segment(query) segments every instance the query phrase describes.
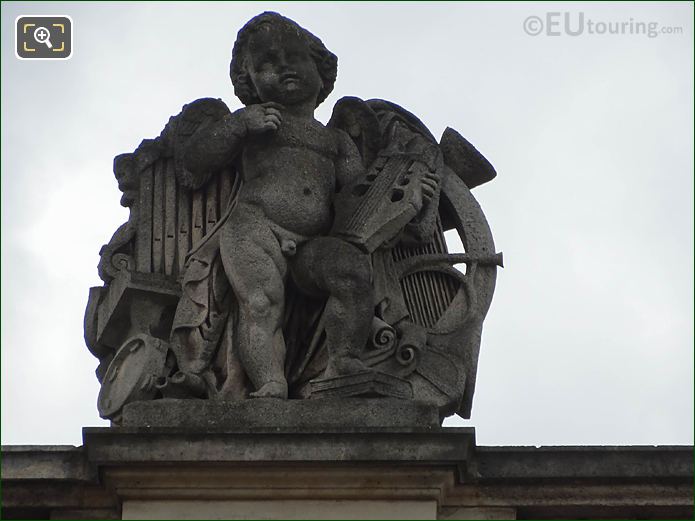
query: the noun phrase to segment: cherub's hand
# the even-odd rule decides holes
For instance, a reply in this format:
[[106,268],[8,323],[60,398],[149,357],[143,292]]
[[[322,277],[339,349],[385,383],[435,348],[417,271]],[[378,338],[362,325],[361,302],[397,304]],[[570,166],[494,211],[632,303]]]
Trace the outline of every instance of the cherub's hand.
[[441,177],[438,172],[429,172],[425,175],[423,177],[421,181],[421,187],[423,199],[425,203],[429,203],[431,201],[435,194],[441,179]]
[[266,102],[268,103],[250,105],[242,111],[241,118],[247,131],[248,135],[254,135],[264,133],[270,131],[277,131],[282,121],[282,117],[280,111],[283,107],[279,104],[274,102]]

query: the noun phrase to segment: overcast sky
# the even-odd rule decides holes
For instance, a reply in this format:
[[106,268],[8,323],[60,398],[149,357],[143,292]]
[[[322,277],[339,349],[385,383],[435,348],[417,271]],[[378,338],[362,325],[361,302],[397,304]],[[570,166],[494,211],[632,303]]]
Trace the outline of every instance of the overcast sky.
[[[51,4],[2,2],[2,444],[81,444],[81,427],[107,424],[97,415],[96,361],[84,346],[82,324],[89,286],[101,285],[96,269],[99,249],[127,217],[112,171],[113,155],[134,150],[142,139],[155,137],[182,105],[199,97],[220,97],[233,109],[240,107],[228,77],[228,64],[237,30],[254,14],[275,9],[317,34],[340,59],[336,89],[316,113],[326,123],[336,100],[345,95],[390,100],[417,114],[437,137],[449,125],[467,137],[497,167],[498,179],[474,190],[506,261],[485,323],[472,420],[449,419],[447,425],[475,425],[479,445],[622,444],[693,444],[693,4],[577,4],[255,3]],[[19,61],[13,54],[15,17],[27,14],[67,14],[74,23],[74,56],[65,62]],[[583,12],[585,33],[570,37],[561,25],[550,27],[560,35],[529,35],[549,12],[568,13],[574,31]],[[624,22],[624,34],[589,34],[588,20],[596,31],[609,22]],[[638,22],[659,24],[658,35],[636,34]]]

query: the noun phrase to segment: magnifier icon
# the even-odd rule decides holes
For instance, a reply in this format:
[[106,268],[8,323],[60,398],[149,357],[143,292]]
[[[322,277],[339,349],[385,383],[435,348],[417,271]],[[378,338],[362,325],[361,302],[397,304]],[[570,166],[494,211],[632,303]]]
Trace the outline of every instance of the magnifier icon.
[[37,42],[44,43],[50,50],[53,47],[50,41],[50,31],[44,27],[37,27],[34,32],[34,37]]

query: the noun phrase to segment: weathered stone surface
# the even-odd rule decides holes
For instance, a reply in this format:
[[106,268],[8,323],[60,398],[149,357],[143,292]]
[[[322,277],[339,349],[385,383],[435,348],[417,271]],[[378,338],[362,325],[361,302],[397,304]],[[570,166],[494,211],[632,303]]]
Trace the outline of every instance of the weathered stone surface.
[[299,520],[344,519],[436,519],[437,505],[435,500],[327,500],[285,499],[260,501],[256,500],[179,501],[163,500],[133,500],[123,501],[123,519],[207,519],[211,520],[238,519],[295,519]]
[[479,185],[490,181],[496,177],[496,172],[490,163],[466,139],[453,129],[446,128],[441,138],[440,145],[443,155],[444,161],[461,180],[471,189]]
[[642,478],[662,476],[693,476],[693,447],[681,446],[565,446],[525,447],[478,447],[476,450],[478,462],[478,472],[487,477],[503,477],[507,479],[529,479],[560,478],[564,479]]
[[[378,396],[408,398],[437,407],[441,416],[457,413],[470,418],[483,320],[491,303],[497,267],[502,265],[484,215],[468,189],[495,177],[492,165],[455,131],[447,128],[439,143],[418,118],[393,102],[345,97],[337,102],[327,126],[314,119],[315,108],[330,94],[337,76],[337,58],[314,34],[276,13],[261,13],[240,29],[232,53],[229,76],[244,107],[232,113],[221,100],[204,98],[191,102],[170,120],[158,138],[143,141],[136,151],[114,158],[114,171],[131,217],[102,249],[99,273],[106,286],[91,289],[85,319],[85,341],[100,363],[96,374],[102,385],[99,414],[119,425],[124,404],[141,400],[202,398],[225,402],[257,398],[306,399],[315,392],[327,396]],[[443,233],[456,229],[467,253],[449,255]],[[161,349],[131,351],[147,334]],[[454,266],[463,263],[467,266],[465,274]]]
[[61,480],[88,480],[95,477],[87,465],[82,447],[78,447],[66,445],[46,446],[28,445],[2,446],[2,473],[3,479],[14,480],[32,479]]
[[407,400],[354,398],[344,399],[326,398],[314,400],[292,400],[262,399],[227,402],[212,400],[174,400],[168,399],[134,402],[125,406],[123,413],[123,427],[173,427],[206,431],[212,429],[238,431],[246,431],[258,429],[280,429],[309,430],[313,428],[350,429],[408,428],[418,430],[431,430],[438,429],[440,422],[437,408]]
[[407,400],[413,400],[413,391],[410,382],[379,371],[366,371],[366,372],[321,379],[311,381],[311,398],[364,397],[389,397]]
[[108,367],[100,392],[98,402],[98,408],[102,416],[117,418],[124,404],[134,400],[152,399],[157,391],[156,382],[162,375],[168,348],[163,346],[161,340],[142,334],[130,338],[118,352]]
[[437,519],[466,520],[489,520],[512,519],[517,519],[517,514],[515,508],[475,507],[463,507],[459,508],[455,507],[448,507],[443,509]]
[[289,427],[233,431],[214,429],[204,433],[197,429],[183,429],[167,427],[121,427],[117,428],[85,428],[83,433],[88,459],[104,464],[117,463],[139,463],[164,464],[168,462],[235,463],[253,464],[270,461],[281,462],[404,462],[418,464],[430,461],[450,461],[465,466],[474,450],[474,430],[469,428],[432,430],[412,427],[354,429],[322,427],[312,427],[308,430]]
[[[227,432],[169,428],[85,428],[83,447],[3,447],[2,461],[3,519],[28,517],[117,518],[135,509],[182,507],[178,518],[201,517],[200,502],[207,504],[206,518],[226,511],[225,518],[233,518],[234,512],[253,512],[255,517],[273,517],[276,506],[302,506],[305,518],[322,517],[314,514],[332,502],[341,501],[351,505],[351,518],[378,518],[382,502],[431,508],[439,519],[592,518],[693,519],[693,447],[475,447],[473,429],[440,429],[433,431],[399,428],[365,431],[266,429],[243,432]],[[145,510],[135,510],[137,517],[145,517]],[[360,504],[374,509],[359,510]]]

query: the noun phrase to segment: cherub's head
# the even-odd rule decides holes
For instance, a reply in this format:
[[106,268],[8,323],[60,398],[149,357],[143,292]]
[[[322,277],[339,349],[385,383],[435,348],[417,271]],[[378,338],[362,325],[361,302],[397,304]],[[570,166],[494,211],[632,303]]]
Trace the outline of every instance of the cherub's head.
[[230,76],[237,96],[246,105],[270,101],[277,101],[281,103],[305,101],[302,97],[307,98],[316,97],[316,106],[324,101],[332,90],[337,76],[337,57],[324,46],[321,40],[289,19],[273,12],[265,12],[251,19],[239,32],[233,48],[230,66]]

